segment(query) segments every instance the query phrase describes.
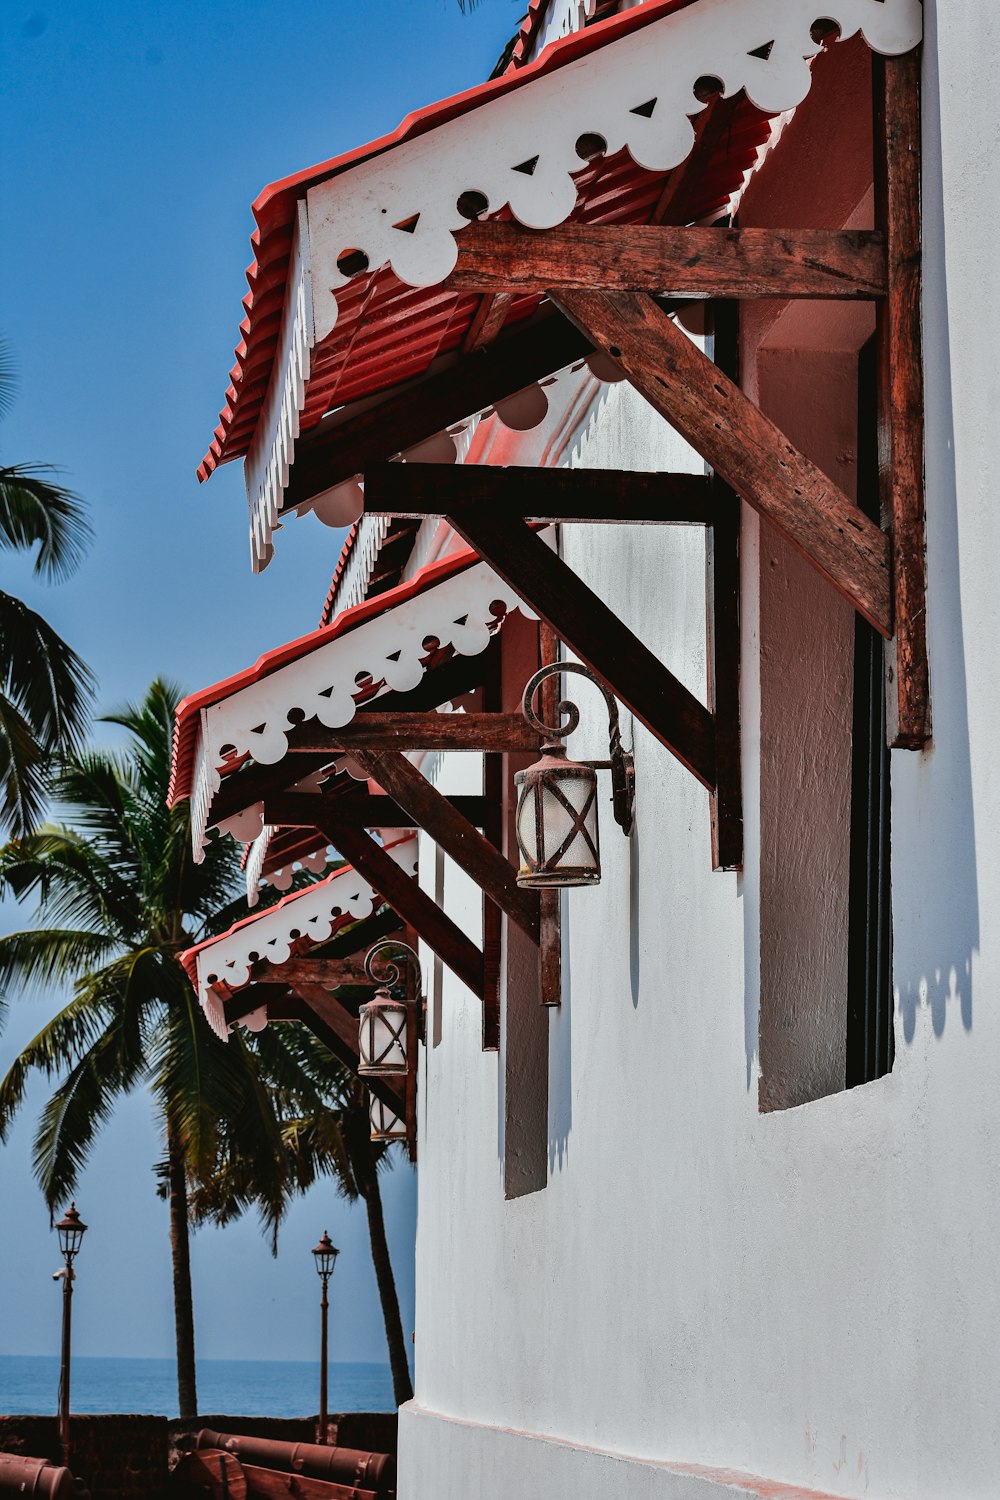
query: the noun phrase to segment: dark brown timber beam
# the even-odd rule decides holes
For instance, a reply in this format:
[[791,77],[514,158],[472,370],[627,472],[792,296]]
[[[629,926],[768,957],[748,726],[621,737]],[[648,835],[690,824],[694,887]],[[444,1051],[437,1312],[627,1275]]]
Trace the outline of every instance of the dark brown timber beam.
[[333,820],[323,830],[329,840],[394,909],[479,999],[483,996],[483,953],[473,942],[368,833],[363,830],[337,826]]
[[372,981],[365,973],[363,955],[359,954],[342,958],[330,958],[308,954],[287,960],[281,964],[267,966],[268,979],[298,988],[300,981],[332,989],[349,985],[371,985]]
[[425,831],[527,935],[538,942],[538,897],[517,887],[515,870],[501,853],[398,751],[375,752],[358,751],[354,758],[378,784],[411,812]]
[[501,510],[508,518],[550,522],[576,522],[618,524],[711,524],[714,512],[710,482],[704,474],[634,473],[614,470],[550,469],[464,465],[383,463],[369,466],[365,474],[365,511],[415,519],[451,513],[460,506],[481,505]]
[[485,508],[467,507],[448,517],[455,529],[598,676],[633,713],[708,789],[715,787],[714,725],[711,714],[690,692],[528,525],[512,521]]
[[382,750],[439,750],[521,752],[538,750],[540,739],[520,714],[485,713],[475,712],[448,714],[432,712],[407,714],[371,712],[357,715],[349,724],[331,730],[313,720],[299,728],[288,748],[296,754],[323,752],[332,755],[359,749]]
[[[706,558],[707,627],[709,682],[709,704],[713,712],[716,734],[717,784],[710,800],[713,868],[725,871],[743,868],[743,824],[740,713],[740,501],[719,475],[713,475],[716,517],[707,535]],[[709,323],[713,363],[737,384],[739,377],[739,304],[734,301],[711,303]]]
[[552,374],[592,351],[590,341],[562,317],[548,317],[458,361],[453,367],[404,389],[337,426],[298,441],[294,463],[284,497],[284,510],[290,509],[342,481],[364,471],[370,463],[386,459],[454,423],[463,420],[541,378]]
[[459,261],[442,286],[455,291],[534,293],[575,289],[594,291],[650,291],[680,298],[795,298],[874,299],[885,295],[887,287],[884,235],[874,231],[799,230],[651,225],[605,225],[568,223],[541,231],[527,229],[516,223],[495,222],[471,223],[457,238]]
[[879,459],[882,523],[892,536],[895,636],[887,651],[887,732],[889,745],[919,750],[931,735],[929,665],[926,632],[926,574],[924,514],[924,439],[921,298],[921,146],[920,53],[915,51],[899,58],[874,58],[876,222],[884,228],[887,239],[889,292],[877,313],[877,383]]
[[[273,827],[294,827],[319,828],[323,822],[333,821],[359,828],[413,828],[422,826],[410,809],[404,809],[394,797],[368,794],[360,790],[327,796],[322,793],[279,793],[264,800],[264,822]],[[451,807],[473,827],[482,827],[486,813],[484,798],[475,794],[445,799]]]
[[886,535],[813,463],[799,452],[771,420],[693,344],[648,294],[639,293],[600,293],[560,291],[557,302],[621,367],[633,385],[743,499],[780,530],[790,542],[884,637],[892,636],[890,548]]

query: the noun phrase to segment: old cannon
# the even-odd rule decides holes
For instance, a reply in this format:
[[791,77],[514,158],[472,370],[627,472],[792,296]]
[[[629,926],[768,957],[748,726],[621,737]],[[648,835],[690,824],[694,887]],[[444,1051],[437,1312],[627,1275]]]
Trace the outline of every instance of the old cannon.
[[301,1500],[389,1500],[395,1495],[396,1463],[394,1455],[319,1444],[293,1443],[202,1429],[195,1435],[195,1458],[200,1472],[221,1500],[243,1500],[239,1492],[265,1500],[287,1500],[290,1495]]

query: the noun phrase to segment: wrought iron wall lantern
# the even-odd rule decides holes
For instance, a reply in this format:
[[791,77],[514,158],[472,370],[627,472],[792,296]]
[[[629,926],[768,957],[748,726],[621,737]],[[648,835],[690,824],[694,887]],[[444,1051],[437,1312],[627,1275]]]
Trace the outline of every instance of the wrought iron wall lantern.
[[[544,737],[541,760],[514,777],[518,793],[515,827],[522,862],[516,884],[527,889],[596,885],[601,878],[597,800],[597,770],[611,769],[614,816],[626,837],[630,835],[634,818],[634,763],[632,753],[622,748],[617,701],[587,667],[574,662],[556,662],[539,669],[525,686],[521,709],[528,723]],[[560,741],[576,729],[581,718],[577,706],[570,700],[559,701],[556,712],[562,727],[546,724],[539,715],[537,698],[545,680],[562,673],[575,673],[594,683],[604,696],[609,715],[609,760],[570,761]]]
[[[409,1142],[411,1160],[415,1155],[417,1044],[422,1038],[424,1006],[420,965],[416,954],[410,946],[400,941],[390,940],[373,946],[364,957],[365,974],[378,985],[375,996],[359,1008],[359,1078],[400,1079],[403,1086],[404,1109],[402,1117],[380,1096],[370,1093],[371,1139]],[[385,960],[377,971],[376,962],[381,955]]]

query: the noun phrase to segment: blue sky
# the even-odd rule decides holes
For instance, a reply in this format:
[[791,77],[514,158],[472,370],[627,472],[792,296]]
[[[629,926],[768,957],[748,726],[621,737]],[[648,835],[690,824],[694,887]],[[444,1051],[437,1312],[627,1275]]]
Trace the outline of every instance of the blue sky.
[[[485,0],[465,17],[454,0],[263,4],[261,0],[110,4],[79,0],[32,4],[9,0],[0,13],[0,164],[4,226],[0,241],[1,326],[19,371],[17,403],[0,428],[3,460],[54,462],[90,506],[96,541],[77,577],[58,588],[38,588],[23,563],[3,556],[3,585],[42,609],[94,667],[104,707],[141,695],[154,675],[168,675],[190,691],[219,679],[316,623],[342,537],[308,518],[281,531],[271,569],[257,579],[250,574],[241,466],[229,465],[202,487],[194,474],[218,418],[242,311],[252,200],[265,184],[382,134],[408,112],[484,78],[521,17],[525,0]],[[294,1206],[274,1262],[254,1222],[195,1235],[196,1331],[201,1357],[311,1358],[315,1351],[317,1284],[308,1251],[325,1226],[342,1249],[332,1290],[333,1358],[382,1360],[384,1341],[362,1210],[349,1210],[326,1187]],[[171,1355],[173,1351],[166,1216],[149,1169],[161,1150],[146,1098],[127,1101],[99,1139],[77,1199],[90,1230],[80,1259],[73,1342],[80,1355]],[[57,1259],[46,1212],[30,1174],[30,1135],[45,1088],[37,1086],[0,1157],[0,1353],[52,1353],[58,1349]],[[412,1327],[415,1183],[401,1166],[385,1180],[387,1215],[406,1328]],[[0,1042],[0,1068],[42,1023],[59,997],[29,994],[15,1002]],[[24,919],[9,907],[0,914],[8,930]]]

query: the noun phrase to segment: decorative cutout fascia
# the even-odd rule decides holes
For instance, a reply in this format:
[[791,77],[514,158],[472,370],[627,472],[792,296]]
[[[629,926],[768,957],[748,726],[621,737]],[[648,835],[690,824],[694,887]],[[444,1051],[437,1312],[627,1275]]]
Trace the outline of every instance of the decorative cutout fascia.
[[481,106],[309,190],[307,197],[316,343],[329,336],[337,322],[336,291],[351,279],[337,268],[346,251],[361,252],[370,269],[389,264],[400,279],[413,286],[437,285],[454,269],[458,252],[455,236],[469,222],[457,205],[464,193],[483,198],[491,215],[507,206],[526,227],[548,229],[564,221],[575,208],[577,191],[573,176],[584,164],[576,146],[582,136],[601,136],[610,155],[626,147],[639,166],[662,174],[687,157],[694,140],[692,117],[701,111],[692,89],[700,77],[718,77],[728,97],[743,88],[756,106],[772,114],[796,108],[810,91],[810,60],[822,49],[810,34],[817,17],[837,22],[845,39],[861,31],[874,50],[892,54],[910,50],[921,40],[922,12],[919,0],[700,0],[695,4],[618,39],[555,72],[534,79],[528,87],[485,101]]
[[[436,285],[454,268],[458,253],[455,237],[469,220],[457,207],[462,195],[474,194],[481,213],[495,214],[506,206],[524,226],[546,230],[564,221],[576,207],[577,191],[573,176],[584,165],[576,146],[583,136],[601,136],[610,154],[626,147],[638,166],[666,173],[685,159],[693,144],[692,118],[702,107],[692,92],[697,79],[718,77],[728,97],[743,88],[760,109],[778,114],[798,107],[811,84],[810,60],[821,50],[810,31],[817,19],[836,21],[845,40],[861,32],[874,51],[898,55],[918,45],[922,34],[921,0],[699,0],[512,91],[495,97],[308,190],[308,251],[296,264],[286,303],[288,322],[272,377],[273,388],[246,464],[255,566],[265,566],[271,555],[270,531],[279,513],[297,422],[291,411],[291,393],[304,391],[309,359],[303,336],[318,344],[333,332],[338,318],[337,291],[351,279],[337,267],[347,252],[369,271],[388,264],[403,282],[416,287]],[[302,311],[304,276],[312,292],[312,334]]]
[[[191,799],[192,839],[195,859],[201,862],[214,797],[221,784],[221,768],[229,757],[250,756],[258,764],[276,764],[288,751],[288,735],[296,723],[313,719],[333,730],[354,719],[359,681],[384,682],[382,691],[411,692],[422,679],[428,639],[468,657],[483,652],[509,609],[534,618],[511,588],[485,563],[479,562],[315,649],[202,711]],[[260,831],[259,813],[249,808],[226,823],[242,838],[253,839]]]
[[[290,897],[200,949],[195,956],[199,999],[211,1026],[224,1041],[231,1029],[225,1019],[223,1002],[214,985],[238,990],[249,982],[252,967],[260,961],[281,965],[291,957],[295,943],[304,938],[318,944],[328,940],[340,918],[360,920],[370,915],[383,898],[354,868],[344,867],[318,883]],[[417,841],[415,835],[397,841],[386,850],[396,863],[409,873],[417,873]]]
[[314,343],[313,300],[305,203],[298,203],[282,320],[273,373],[265,402],[244,466],[250,524],[252,572],[259,573],[267,566],[273,554],[272,533],[294,456],[294,446],[299,434],[299,422],[310,374],[310,355]]

